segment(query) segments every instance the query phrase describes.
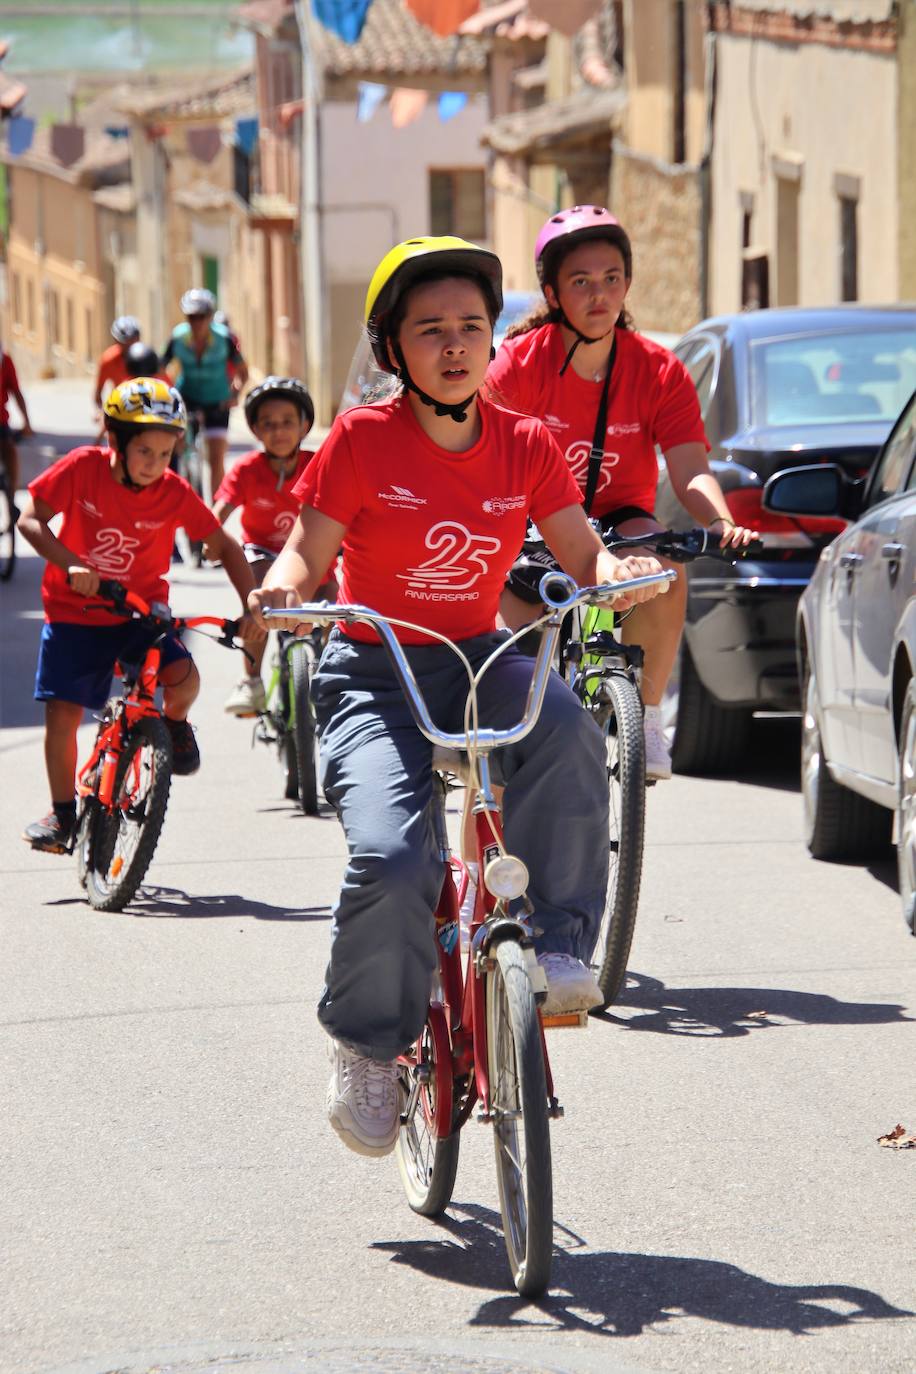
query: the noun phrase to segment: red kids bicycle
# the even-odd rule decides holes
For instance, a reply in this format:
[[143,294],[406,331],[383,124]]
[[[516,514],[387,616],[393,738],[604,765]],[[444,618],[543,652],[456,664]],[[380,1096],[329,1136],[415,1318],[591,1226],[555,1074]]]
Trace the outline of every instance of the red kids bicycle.
[[[375,628],[385,645],[419,730],[434,745],[434,829],[443,864],[443,880],[435,917],[438,965],[424,1029],[416,1045],[399,1060],[403,1107],[397,1147],[398,1164],[410,1207],[426,1216],[440,1215],[449,1203],[456,1178],[460,1130],[479,1103],[478,1119],[493,1125],[498,1186],[506,1248],[514,1285],[520,1294],[535,1298],[547,1289],[551,1272],[553,1216],[549,1120],[563,1115],[554,1090],[543,1028],[587,1024],[586,1012],[543,1017],[537,1006],[546,996],[547,982],[534,950],[533,908],[527,897],[528,871],[523,861],[505,850],[500,807],[491,785],[489,757],[494,750],[519,742],[539,719],[563,618],[575,605],[602,603],[640,587],[672,580],[674,574],[662,573],[617,584],[580,588],[564,573],[547,573],[538,588],[548,612],[537,624],[544,626],[522,721],[505,731],[477,726],[476,687],[494,659],[529,627],[503,642],[475,674],[465,658],[470,684],[463,734],[444,733],[435,726],[403,650],[388,619],[365,607],[322,603],[263,612],[264,618],[297,616],[315,624],[362,622]],[[446,828],[445,797],[450,776],[463,780],[474,819],[475,851],[481,876],[467,942],[460,938],[459,905],[468,884],[468,868],[451,854]]]
[[121,911],[136,893],[153,857],[166,813],[172,774],[172,745],[155,698],[163,638],[170,633],[211,624],[222,632],[216,642],[237,650],[234,638],[239,622],[211,616],[175,617],[167,607],[155,608],[116,581],[101,580],[97,595],[114,610],[145,626],[149,632],[149,644],[140,665],[120,665],[123,693],[110,699],[99,719],[99,727],[90,757],[79,772],[77,786],[79,812],[74,842],[79,878],[91,905],[101,911]]

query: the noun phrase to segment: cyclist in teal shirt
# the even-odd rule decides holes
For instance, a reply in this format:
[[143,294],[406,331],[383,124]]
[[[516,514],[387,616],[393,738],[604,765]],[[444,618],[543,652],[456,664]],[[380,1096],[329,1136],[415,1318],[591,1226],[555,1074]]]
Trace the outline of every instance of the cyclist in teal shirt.
[[211,481],[211,492],[215,493],[223,478],[229,414],[248,378],[247,365],[233,336],[224,326],[214,322],[216,299],[210,291],[195,287],[183,294],[180,305],[187,322],[175,327],[163,354],[163,361],[191,416],[197,413],[202,415],[201,426],[206,440]]

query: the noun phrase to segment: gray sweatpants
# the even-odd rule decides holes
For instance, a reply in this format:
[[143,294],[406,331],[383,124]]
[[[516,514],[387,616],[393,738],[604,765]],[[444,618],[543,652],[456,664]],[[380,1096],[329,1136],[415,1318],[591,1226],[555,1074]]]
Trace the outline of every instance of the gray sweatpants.
[[[432,747],[417,729],[383,646],[355,642],[335,629],[324,652],[312,688],[321,739],[322,782],[327,799],[337,809],[348,841],[349,859],[333,922],[331,955],[318,1015],[329,1034],[363,1055],[390,1061],[417,1039],[424,1023],[436,953],[433,916],[444,875],[431,827]],[[538,725],[522,742],[493,756],[493,780],[505,782],[504,816],[506,847],[527,863],[540,952],[560,951],[588,959],[596,940],[604,906],[609,856],[607,756],[602,733],[559,676],[552,673]],[[462,729],[468,677],[454,654],[442,645],[407,647],[410,663],[436,724],[448,732]],[[521,718],[531,678],[532,660],[511,648],[487,671],[478,691],[481,725],[506,729]],[[476,669],[502,639],[497,633],[463,641],[461,647]]]

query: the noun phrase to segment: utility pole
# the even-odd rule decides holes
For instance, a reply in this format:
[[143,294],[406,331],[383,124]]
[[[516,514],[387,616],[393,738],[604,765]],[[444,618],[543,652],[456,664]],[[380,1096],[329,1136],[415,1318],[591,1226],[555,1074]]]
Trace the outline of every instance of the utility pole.
[[303,99],[301,183],[300,188],[300,230],[301,280],[304,297],[304,312],[307,379],[319,424],[330,424],[332,407],[330,391],[331,333],[325,265],[321,162],[321,102],[323,91],[323,75],[317,66],[310,40],[307,0],[295,0],[302,58]]

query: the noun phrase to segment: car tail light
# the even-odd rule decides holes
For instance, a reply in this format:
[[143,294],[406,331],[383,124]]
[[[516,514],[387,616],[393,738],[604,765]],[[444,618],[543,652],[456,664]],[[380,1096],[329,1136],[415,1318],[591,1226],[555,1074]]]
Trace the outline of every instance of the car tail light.
[[729,510],[736,523],[758,531],[763,545],[771,549],[798,549],[811,547],[814,542],[833,537],[846,528],[846,522],[839,518],[816,517],[795,517],[780,515],[764,510],[762,506],[762,486],[744,486],[734,488],[724,493]]

